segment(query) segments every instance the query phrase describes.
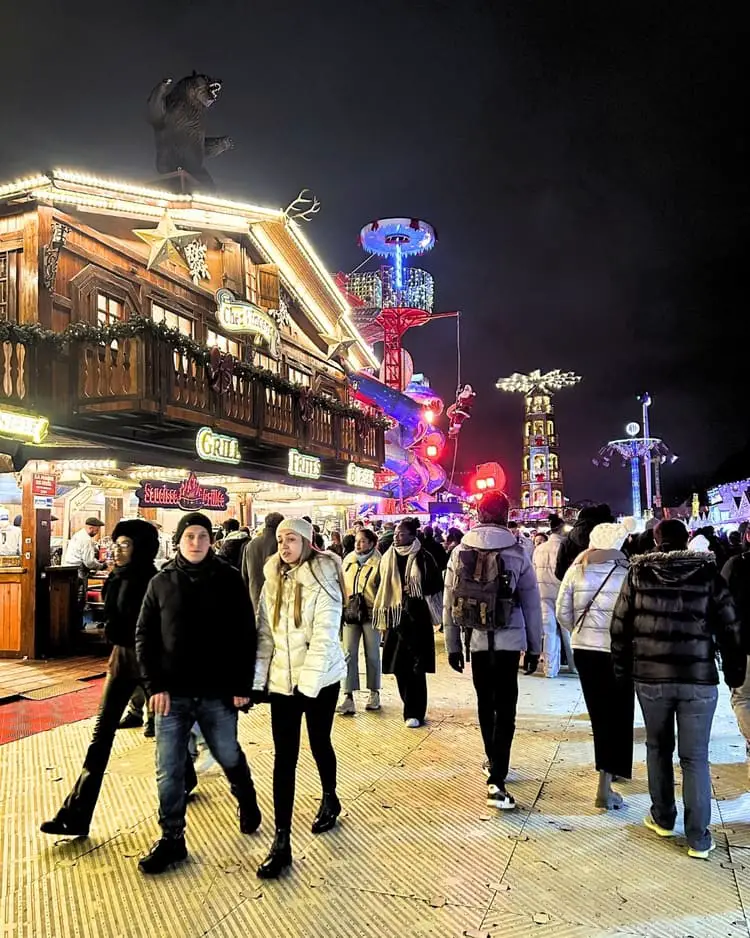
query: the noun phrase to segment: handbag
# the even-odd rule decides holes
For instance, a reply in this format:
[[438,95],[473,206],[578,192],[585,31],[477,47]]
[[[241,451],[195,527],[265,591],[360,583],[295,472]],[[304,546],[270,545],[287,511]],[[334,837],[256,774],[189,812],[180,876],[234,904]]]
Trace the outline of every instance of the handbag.
[[572,633],[579,631],[582,626],[584,620],[592,607],[594,602],[618,565],[615,562],[612,567],[587,604],[576,622]]
[[[362,625],[370,619],[370,614],[366,602],[364,594],[364,590],[373,571],[371,567],[367,571],[361,591],[353,593],[351,597],[346,601],[343,611],[343,619],[346,624],[353,625]],[[359,578],[362,570],[358,570],[355,577],[354,586],[356,591]]]

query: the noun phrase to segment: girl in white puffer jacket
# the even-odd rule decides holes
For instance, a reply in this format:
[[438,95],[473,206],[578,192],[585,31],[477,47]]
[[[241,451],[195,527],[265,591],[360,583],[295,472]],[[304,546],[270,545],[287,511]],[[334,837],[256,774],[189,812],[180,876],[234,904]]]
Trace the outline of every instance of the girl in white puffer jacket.
[[343,583],[340,559],[332,554],[314,550],[312,525],[303,519],[288,519],[281,522],[276,530],[279,552],[267,561],[264,568],[265,582],[261,593],[257,623],[258,637],[254,691],[269,694],[275,755],[273,784],[276,834],[270,853],[257,872],[261,878],[276,878],[292,861],[290,835],[294,800],[296,767],[299,753],[302,716],[306,718],[310,747],[319,772],[323,795],[312,829],[316,835],[332,829],[342,808],[336,794],[337,763],[331,740],[331,732],[340,684],[348,671],[339,638],[342,619]]
[[632,774],[633,748],[634,692],[632,684],[624,686],[615,681],[610,650],[610,626],[615,605],[628,572],[628,562],[621,549],[633,525],[605,523],[597,525],[592,531],[589,548],[577,557],[564,576],[556,603],[556,617],[561,626],[570,632],[574,657],[593,730],[596,767],[600,778],[594,805],[601,808],[620,808],[623,798],[611,789],[613,777],[630,778]]

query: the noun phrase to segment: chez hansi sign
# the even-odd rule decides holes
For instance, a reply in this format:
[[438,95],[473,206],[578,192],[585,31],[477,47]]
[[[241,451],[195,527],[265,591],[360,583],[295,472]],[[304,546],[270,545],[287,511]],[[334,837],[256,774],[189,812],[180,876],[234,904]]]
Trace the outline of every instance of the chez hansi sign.
[[194,473],[190,473],[187,479],[181,482],[172,482],[157,480],[142,480],[140,486],[135,492],[140,508],[180,509],[186,511],[198,511],[202,510],[225,511],[230,499],[226,488],[217,486],[206,486],[201,484]]
[[217,321],[228,332],[255,336],[256,344],[265,343],[272,358],[278,359],[281,357],[281,337],[277,324],[269,314],[255,304],[236,299],[233,293],[227,289],[223,288],[216,292],[217,312]]

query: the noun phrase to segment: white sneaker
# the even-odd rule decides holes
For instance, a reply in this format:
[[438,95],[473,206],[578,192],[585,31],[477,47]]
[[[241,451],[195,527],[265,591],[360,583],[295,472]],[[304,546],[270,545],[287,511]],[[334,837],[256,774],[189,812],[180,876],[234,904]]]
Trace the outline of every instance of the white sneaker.
[[217,763],[207,746],[205,747],[200,747],[197,757],[194,764],[195,772],[199,775],[207,772],[214,767]]
[[343,698],[336,711],[341,715],[355,715],[356,710],[353,696],[348,695]]
[[410,729],[419,728],[421,724],[419,720],[415,718],[410,718],[405,721],[405,726]]
[[369,711],[376,711],[381,708],[380,697],[379,691],[370,691],[369,697],[365,709]]
[[488,789],[487,804],[502,810],[512,810],[516,808],[516,803],[513,797],[504,789],[494,784],[489,784]]

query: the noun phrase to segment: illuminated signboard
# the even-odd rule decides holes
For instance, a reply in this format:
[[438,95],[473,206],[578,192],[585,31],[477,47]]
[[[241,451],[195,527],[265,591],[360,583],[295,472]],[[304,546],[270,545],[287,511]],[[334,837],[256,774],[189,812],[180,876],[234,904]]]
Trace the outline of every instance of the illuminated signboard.
[[210,427],[202,427],[196,435],[196,450],[201,459],[235,465],[239,463],[241,458],[239,442],[236,438],[215,433]]
[[288,474],[298,477],[309,479],[319,479],[321,475],[322,467],[320,458],[300,453],[297,449],[289,449]]
[[49,428],[49,422],[47,418],[8,411],[0,411],[0,433],[5,435],[39,444],[46,438]]
[[222,288],[216,292],[217,310],[217,319],[220,325],[228,332],[239,334],[254,335],[256,344],[265,343],[271,356],[276,359],[281,358],[281,337],[276,323],[272,317],[262,309],[254,304],[245,301],[237,300],[232,292]]
[[375,472],[374,470],[358,466],[354,463],[349,463],[347,470],[346,481],[349,486],[371,489],[375,488]]
[[189,477],[181,482],[171,482],[160,480],[142,480],[140,486],[135,492],[140,508],[180,509],[186,511],[198,511],[203,510],[226,511],[230,499],[226,488],[217,486],[207,486],[200,484],[194,473],[190,473]]

